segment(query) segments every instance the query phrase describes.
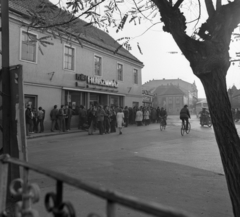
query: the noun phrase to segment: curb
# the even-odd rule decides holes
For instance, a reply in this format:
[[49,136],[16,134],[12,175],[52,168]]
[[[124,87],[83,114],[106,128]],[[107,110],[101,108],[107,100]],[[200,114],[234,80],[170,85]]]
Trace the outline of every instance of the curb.
[[35,136],[36,134],[33,136],[29,136],[28,135],[27,140],[31,140],[37,138],[47,137],[59,135],[71,134],[81,132],[85,132],[87,131],[79,130],[74,130],[76,131],[63,132],[59,133],[61,132],[52,133],[42,134]]

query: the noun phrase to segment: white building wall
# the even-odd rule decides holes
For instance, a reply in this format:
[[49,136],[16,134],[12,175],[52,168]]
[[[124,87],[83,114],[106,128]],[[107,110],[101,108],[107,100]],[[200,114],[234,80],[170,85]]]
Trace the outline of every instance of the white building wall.
[[[65,70],[63,66],[64,54],[64,42],[62,43],[56,39],[49,40],[55,45],[48,45],[44,47],[40,45],[44,55],[43,56],[38,48],[37,51],[37,64],[20,60],[21,44],[21,30],[24,29],[21,24],[16,21],[11,20],[10,25],[10,65],[15,65],[20,64],[23,66],[24,88],[24,94],[33,95],[37,96],[37,107],[41,106],[46,112],[45,125],[48,130],[50,126],[50,119],[49,115],[52,108],[55,104],[59,107],[63,103],[64,93],[63,87],[75,88],[76,79],[75,78],[76,74],[82,74],[90,76],[94,76],[94,55],[102,56],[102,78],[106,80],[117,80],[117,64],[119,63],[123,64],[123,81],[119,81],[118,89],[118,93],[124,95],[124,99],[123,106],[132,106],[134,102],[139,102],[139,105],[142,105],[142,83],[141,72],[142,64],[116,54],[111,53],[106,50],[86,44],[84,44],[82,48],[78,43],[73,43],[72,46],[76,48],[75,68],[73,71]],[[138,69],[138,84],[134,84],[134,77],[133,70]],[[47,35],[39,32],[32,32],[38,35],[38,38]],[[73,119],[73,123],[78,121]]]

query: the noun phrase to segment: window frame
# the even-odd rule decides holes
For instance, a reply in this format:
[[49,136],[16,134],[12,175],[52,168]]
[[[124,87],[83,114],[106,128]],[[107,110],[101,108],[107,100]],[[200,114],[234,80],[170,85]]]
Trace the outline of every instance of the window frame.
[[[117,62],[117,81],[123,82],[124,80],[124,72],[123,74],[124,70],[124,66],[123,63],[119,62]],[[119,80],[119,75],[118,66],[121,65],[122,67],[122,80]]]
[[[103,75],[103,57],[101,55],[95,54],[94,53],[93,63],[93,67],[94,65],[93,70],[93,75],[98,77],[102,77]],[[101,75],[97,75],[96,73],[95,66],[95,57],[97,57],[101,59],[100,74]]]
[[[133,71],[133,83],[137,85],[138,85],[139,81],[138,83],[139,78],[138,73],[138,69],[134,68]],[[135,73],[136,71],[137,79],[137,84],[135,81]]]
[[[75,72],[76,70],[76,47],[72,45],[66,43],[64,44],[63,53],[63,69],[67,71]],[[66,47],[73,49],[73,69],[69,69],[65,67],[65,62],[66,54],[65,56]]]
[[22,51],[23,45],[22,47],[23,37],[23,33],[30,34],[36,36],[37,40],[38,38],[38,34],[35,33],[31,31],[28,31],[24,29],[20,29],[20,45],[19,56],[19,60],[25,62],[35,64],[39,63],[38,62],[38,40],[36,43],[35,61],[26,60],[22,59]]

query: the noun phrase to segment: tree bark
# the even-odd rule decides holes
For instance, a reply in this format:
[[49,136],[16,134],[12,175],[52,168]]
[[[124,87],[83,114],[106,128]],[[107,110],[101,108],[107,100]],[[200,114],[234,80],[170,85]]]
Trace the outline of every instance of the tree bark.
[[229,192],[232,204],[234,216],[239,217],[240,215],[240,141],[233,119],[231,111],[231,106],[227,92],[226,81],[226,73],[225,69],[219,68],[221,69],[216,69],[210,73],[202,75],[200,78],[204,87],[207,98],[210,113],[217,142],[219,149],[222,162]]

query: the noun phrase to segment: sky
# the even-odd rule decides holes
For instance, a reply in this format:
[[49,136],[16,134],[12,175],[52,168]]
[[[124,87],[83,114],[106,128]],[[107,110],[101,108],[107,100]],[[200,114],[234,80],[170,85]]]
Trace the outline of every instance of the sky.
[[[142,70],[142,83],[154,79],[175,79],[179,78],[192,84],[195,80],[198,90],[198,98],[205,98],[205,92],[202,85],[200,80],[194,75],[190,67],[188,60],[184,57],[170,34],[162,31],[161,25],[152,29],[140,37],[132,41],[132,48],[131,53],[144,63],[144,67]],[[238,67],[239,63],[238,62],[232,65],[228,71],[227,78],[227,88],[231,87],[234,85],[238,88],[240,88],[240,67]],[[145,30],[141,27],[140,30],[135,29],[134,32],[126,29],[123,33],[119,35],[112,32],[110,33],[116,40],[122,36],[139,35]],[[240,52],[240,39],[239,42],[234,41],[231,45],[232,50],[237,51]],[[137,47],[138,42],[140,46],[143,54],[140,53]],[[168,52],[178,52],[174,54]],[[139,33],[137,34],[137,30]]]
[[[148,21],[146,22],[142,21],[140,25],[134,25],[133,22],[129,25],[125,25],[124,29],[116,33],[117,31],[109,28],[109,34],[116,40],[122,37],[128,37],[135,38],[130,41],[132,49],[130,52],[141,61],[143,62],[144,66],[142,70],[142,83],[155,79],[175,79],[179,78],[190,83],[196,82],[198,90],[198,98],[205,98],[205,92],[200,80],[194,75],[186,58],[181,53],[178,47],[169,33],[163,32],[162,28],[162,24],[158,24],[148,30],[148,28],[153,24]],[[234,85],[238,88],[240,88],[240,67],[238,67],[239,63],[237,62],[229,68],[226,79],[228,88]],[[198,6],[193,6],[193,1],[188,0],[191,4],[182,5],[182,8],[188,20],[192,20],[198,17]],[[231,43],[231,53],[236,52],[240,52],[240,40]],[[202,3],[200,24],[206,20],[207,16],[204,3],[203,5]],[[195,23],[188,27],[188,32],[193,32]],[[131,0],[125,0],[129,5],[133,4]],[[137,47],[138,42],[142,52],[142,55]],[[102,13],[104,10],[99,9],[98,13]],[[175,54],[171,54],[170,52],[176,52]],[[58,0],[50,0],[55,2]],[[159,19],[157,16],[157,22]]]

